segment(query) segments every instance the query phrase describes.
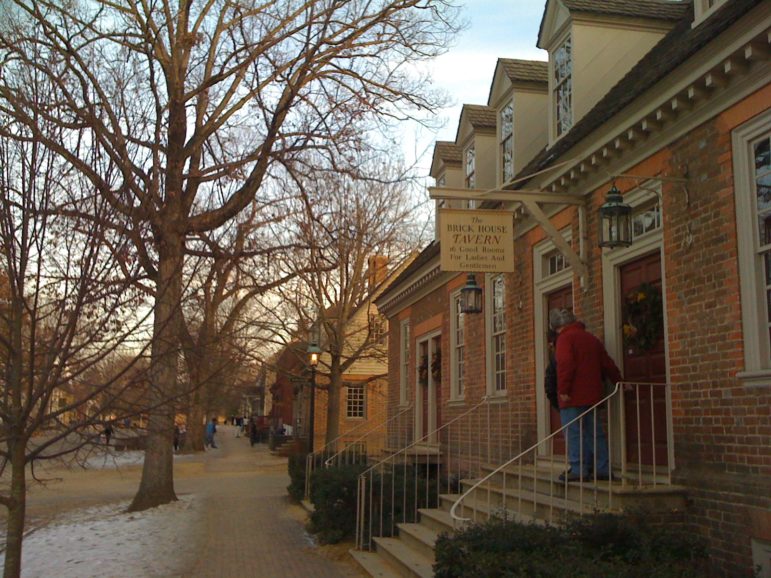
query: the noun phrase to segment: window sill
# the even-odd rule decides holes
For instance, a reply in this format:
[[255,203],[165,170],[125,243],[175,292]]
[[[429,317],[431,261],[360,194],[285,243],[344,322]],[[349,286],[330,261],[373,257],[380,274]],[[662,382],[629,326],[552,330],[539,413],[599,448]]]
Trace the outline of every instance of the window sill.
[[410,406],[410,402],[406,400],[404,401],[400,401],[397,407],[397,409],[402,410],[406,409]]
[[447,407],[453,407],[464,406],[466,405],[465,398],[454,398],[447,401]]
[[488,394],[487,397],[488,402],[493,404],[506,403],[508,399],[507,391],[505,389],[504,391],[500,391]]
[[762,369],[760,370],[744,371],[736,373],[736,376],[743,386],[748,387],[771,387],[771,369]]

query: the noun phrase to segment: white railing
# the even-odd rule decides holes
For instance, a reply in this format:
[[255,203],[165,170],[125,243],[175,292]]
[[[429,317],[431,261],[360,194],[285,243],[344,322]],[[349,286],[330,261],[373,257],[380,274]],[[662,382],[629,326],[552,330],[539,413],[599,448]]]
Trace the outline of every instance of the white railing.
[[[374,537],[394,535],[397,523],[417,521],[419,508],[437,507],[442,493],[457,493],[461,480],[479,475],[484,464],[494,464],[513,452],[515,443],[519,443],[518,426],[514,421],[511,399],[502,398],[485,398],[439,427],[400,449],[367,469],[359,477],[356,518],[356,548],[372,550]],[[452,408],[449,403],[441,408],[446,412]]]
[[[580,515],[593,511],[613,509],[614,487],[633,485],[638,487],[664,484],[671,485],[671,465],[674,457],[669,411],[668,384],[617,383],[611,393],[553,433],[497,467],[470,486],[452,505],[450,512],[455,523],[477,520],[478,516],[501,515],[524,521],[537,519],[559,524],[567,511]],[[613,480],[606,479],[598,469],[597,457],[599,428],[605,428],[609,460],[608,471]],[[591,463],[590,471],[568,472],[570,443],[579,445],[579,463]],[[585,460],[584,448],[580,441],[587,432],[584,427],[593,427],[591,459]],[[555,441],[564,439],[564,455],[557,457],[554,451]],[[578,442],[564,434],[572,427],[577,434]],[[561,473],[569,480],[557,477]]]
[[[346,465],[358,463],[365,463],[371,458],[377,457],[388,447],[402,447],[408,443],[410,438],[411,409],[409,405],[390,418],[379,422],[374,425],[370,422],[365,421],[337,437],[319,450],[306,456],[305,482],[305,500],[310,498],[312,475],[316,468],[323,466],[328,467]],[[372,426],[368,430],[361,432],[367,425]]]

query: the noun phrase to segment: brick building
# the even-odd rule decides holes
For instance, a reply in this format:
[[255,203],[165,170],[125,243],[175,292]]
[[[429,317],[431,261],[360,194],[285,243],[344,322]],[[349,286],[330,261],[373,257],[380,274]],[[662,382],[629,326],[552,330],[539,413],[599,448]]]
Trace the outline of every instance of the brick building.
[[[547,0],[537,45],[549,52],[549,62],[499,59],[486,106],[464,105],[455,142],[436,142],[431,173],[437,185],[430,190],[439,208],[508,210],[514,217],[515,272],[474,275],[484,294],[483,313],[462,314],[458,305],[467,274],[440,270],[441,243],[433,241],[376,301],[390,321],[389,416],[413,403],[409,439],[439,444],[445,456],[471,435],[496,439],[500,463],[559,429],[559,417],[549,406],[542,387],[547,356],[548,311],[554,307],[569,307],[605,345],[631,383],[638,394],[611,400],[622,419],[608,425],[613,467],[637,478],[631,488],[641,488],[664,472],[664,484],[683,490],[686,499],[676,518],[706,539],[716,575],[751,576],[754,565],[761,565],[761,576],[771,576],[771,210],[771,70],[769,59],[771,3],[754,0],[637,1]],[[600,209],[614,184],[631,210],[631,245],[600,248]],[[498,418],[477,418],[465,433],[446,437],[433,433],[478,408]],[[565,452],[556,438],[538,457],[546,459]],[[635,318],[643,300],[656,304]]]

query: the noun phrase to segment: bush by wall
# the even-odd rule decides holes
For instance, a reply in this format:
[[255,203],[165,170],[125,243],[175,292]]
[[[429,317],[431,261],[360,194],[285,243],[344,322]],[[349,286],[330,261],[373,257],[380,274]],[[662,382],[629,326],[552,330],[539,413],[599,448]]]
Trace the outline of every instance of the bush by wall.
[[304,498],[305,488],[306,455],[305,451],[288,455],[288,472],[290,479],[290,483],[287,488],[290,498],[298,503]]
[[652,526],[639,516],[616,516],[603,514],[582,519],[563,528],[519,524],[511,521],[494,520],[472,526],[452,536],[443,535],[436,541],[435,578],[545,578],[570,576],[576,578],[694,578],[707,575],[705,548],[694,536],[679,528]]
[[321,543],[336,543],[353,536],[356,518],[357,483],[359,476],[366,468],[366,464],[350,464],[327,468],[322,467],[315,470],[311,477],[311,486],[310,499],[314,507],[308,527],[309,531],[316,534]]

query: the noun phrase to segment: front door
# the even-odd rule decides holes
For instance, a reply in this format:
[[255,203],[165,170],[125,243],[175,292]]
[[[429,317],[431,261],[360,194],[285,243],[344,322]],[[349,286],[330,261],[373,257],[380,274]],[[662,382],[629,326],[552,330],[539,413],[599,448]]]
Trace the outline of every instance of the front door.
[[[660,253],[657,252],[621,266],[622,333],[624,342],[623,361],[623,375],[626,382],[644,384],[666,383],[666,368],[664,327],[664,303],[662,293]],[[626,450],[628,462],[662,466],[667,465],[667,437],[666,392],[663,386],[638,385],[626,393],[624,410],[626,434]]]
[[423,438],[429,442],[435,441],[433,432],[439,427],[441,422],[440,411],[441,382],[442,376],[441,341],[441,335],[437,334],[418,342],[418,396],[416,406],[417,438]]
[[[547,294],[547,314],[546,318],[548,319],[548,312],[555,308],[573,310],[572,286],[568,286],[551,293]],[[553,408],[550,403],[546,399],[546,406],[548,407],[550,428],[548,433],[553,433],[561,428],[561,423],[559,411]],[[565,451],[565,445],[564,436],[558,435],[553,438],[552,447],[552,454],[564,455]],[[549,356],[548,343],[545,350]],[[549,363],[548,357],[544,362]]]

